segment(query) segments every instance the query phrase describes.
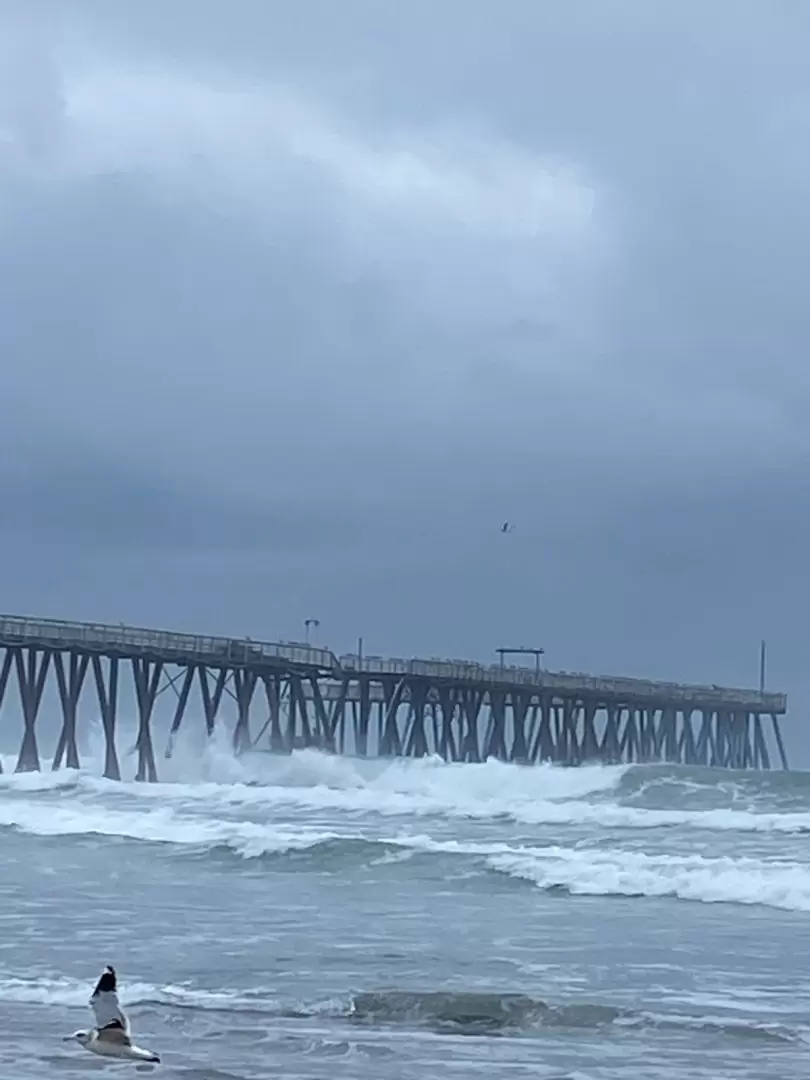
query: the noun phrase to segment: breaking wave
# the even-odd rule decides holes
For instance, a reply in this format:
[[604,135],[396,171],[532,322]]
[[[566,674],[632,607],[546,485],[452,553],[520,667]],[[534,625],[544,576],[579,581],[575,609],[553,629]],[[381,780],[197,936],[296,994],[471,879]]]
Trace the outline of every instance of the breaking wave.
[[296,855],[299,867],[317,869],[354,866],[359,862],[380,867],[387,863],[395,870],[410,859],[443,860],[448,876],[462,876],[495,874],[530,883],[543,890],[574,895],[673,898],[698,902],[758,905],[792,911],[810,911],[810,865],[797,861],[676,854],[652,854],[591,843],[538,845],[434,838],[426,834],[403,831],[374,837],[357,831],[329,831],[310,826],[292,826],[269,822],[182,817],[169,807],[137,813],[81,805],[46,807],[28,801],[0,804],[0,827],[49,838],[100,836],[169,846],[170,850],[271,861]]
[[804,774],[789,777],[664,766],[525,767],[494,761],[454,766],[433,758],[418,760],[359,760],[304,750],[285,757],[255,752],[237,759],[215,737],[200,753],[183,752],[167,764],[166,780],[155,785],[104,781],[97,757],[83,770],[0,776],[0,830],[40,838],[105,838],[111,842],[136,842],[198,857],[250,860],[255,867],[283,865],[302,871],[347,871],[361,864],[403,878],[424,863],[485,889],[492,880],[573,896],[668,898],[692,902],[755,905],[795,912],[810,912],[810,863],[803,854],[803,834],[810,831],[810,787]]
[[573,895],[661,898],[666,897],[699,902],[756,905],[791,911],[810,912],[810,866],[799,862],[693,855],[651,855],[634,851],[560,847],[541,850],[505,853],[491,856],[489,862],[492,867],[510,875],[527,880],[546,890],[563,891]]
[[[669,766],[588,766],[569,768],[546,765],[527,767],[492,760],[479,764],[447,764],[437,757],[415,760],[357,760],[306,750],[283,756],[255,753],[237,760],[227,751],[212,745],[198,758],[172,763],[165,782],[155,785],[105,781],[94,768],[14,775],[8,768],[0,778],[0,795],[73,793],[86,799],[102,796],[116,802],[129,795],[140,802],[179,807],[201,807],[211,813],[281,810],[419,817],[437,816],[475,821],[511,821],[520,825],[587,825],[616,829],[652,829],[685,828],[715,831],[799,834],[810,832],[810,786],[802,779],[795,781],[715,770],[690,770]],[[782,810],[775,800],[780,795],[790,803]]]

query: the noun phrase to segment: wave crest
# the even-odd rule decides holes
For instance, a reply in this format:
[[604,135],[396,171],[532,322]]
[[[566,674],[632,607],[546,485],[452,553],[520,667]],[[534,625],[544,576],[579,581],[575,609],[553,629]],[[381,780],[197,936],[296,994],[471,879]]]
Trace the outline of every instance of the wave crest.
[[[509,821],[525,826],[567,825],[617,829],[699,829],[703,831],[795,834],[810,832],[810,807],[792,800],[790,811],[759,805],[748,787],[759,780],[739,781],[715,770],[712,783],[705,783],[704,770],[678,772],[671,767],[598,767],[570,768],[546,765],[527,767],[492,760],[481,764],[447,764],[438,759],[362,760],[336,757],[311,750],[284,756],[255,754],[236,760],[230,754],[225,757],[228,779],[178,779],[154,785],[106,781],[91,771],[9,775],[0,776],[0,799],[37,795],[45,797],[73,792],[80,798],[102,797],[113,802],[127,796],[137,802],[207,813],[215,820],[221,813],[297,812],[367,814],[383,817],[437,817],[476,821]],[[211,747],[211,761],[219,762],[219,752]]]

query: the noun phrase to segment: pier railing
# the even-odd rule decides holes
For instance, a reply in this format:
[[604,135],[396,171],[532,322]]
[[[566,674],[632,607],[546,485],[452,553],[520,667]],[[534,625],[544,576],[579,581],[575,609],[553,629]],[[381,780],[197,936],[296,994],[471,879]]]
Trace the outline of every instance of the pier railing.
[[280,661],[320,670],[333,670],[337,663],[331,650],[300,643],[268,642],[149,629],[124,625],[73,622],[41,618],[30,618],[2,615],[0,619],[0,645],[14,645],[61,649],[79,649],[105,654],[159,656],[165,660],[194,661],[214,666],[222,663],[246,665]]
[[786,711],[786,694],[711,685],[687,684],[627,677],[596,676],[579,673],[538,670],[534,667],[495,664],[487,665],[463,660],[419,659],[406,659],[344,654],[337,658],[342,671],[383,676],[406,676],[455,682],[536,687],[552,693],[579,693],[598,698],[643,701],[664,701],[689,705],[721,701],[729,707],[779,713]]

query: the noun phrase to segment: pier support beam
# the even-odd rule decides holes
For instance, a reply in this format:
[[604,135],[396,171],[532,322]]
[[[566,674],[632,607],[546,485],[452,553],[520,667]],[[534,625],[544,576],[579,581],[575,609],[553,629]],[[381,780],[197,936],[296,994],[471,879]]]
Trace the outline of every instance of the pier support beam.
[[313,675],[308,680],[315,711],[315,744],[320,751],[327,752],[334,752],[334,740],[330,720],[322,694],[320,685],[317,677]]
[[397,721],[399,708],[406,685],[405,677],[401,677],[397,682],[389,681],[385,693],[385,709],[381,731],[379,752],[382,757],[402,756],[402,744]]
[[611,704],[606,711],[605,724],[599,749],[600,756],[603,762],[610,764],[618,763],[620,759],[620,740],[619,733],[623,709]]
[[483,691],[475,689],[465,689],[462,694],[461,701],[461,709],[462,723],[466,725],[461,742],[461,760],[470,763],[476,763],[481,761],[481,756],[478,731],[479,727],[479,719],[484,699]]
[[328,747],[332,752],[343,753],[345,749],[346,709],[346,704],[349,692],[350,680],[345,676],[341,681],[338,695],[335,699],[329,714],[328,739]]
[[370,683],[368,678],[362,678],[359,685],[359,708],[355,708],[355,704],[353,703],[354,738],[355,752],[359,757],[366,757],[368,753],[368,737],[371,715]]
[[250,706],[256,686],[257,678],[256,673],[250,670],[242,670],[236,669],[234,675],[235,693],[238,711],[237,721],[233,737],[233,746],[235,753],[239,754],[249,749],[251,745],[249,722]]
[[679,760],[686,765],[692,765],[696,763],[696,748],[694,732],[692,724],[692,718],[693,710],[690,708],[686,708],[682,711],[681,722],[681,732],[679,744]]
[[428,688],[424,684],[413,682],[411,686],[410,697],[410,711],[406,729],[405,754],[410,757],[423,757],[428,755],[427,739],[425,729],[425,718]]
[[770,758],[764,734],[761,715],[758,712],[754,717],[753,725],[754,729],[753,735],[755,751],[755,768],[762,768],[769,771],[771,767]]
[[779,718],[775,714],[771,714],[773,730],[783,770],[788,770],[788,765],[787,758],[782,738],[779,722]]
[[552,704],[547,694],[541,694],[539,704],[539,721],[532,746],[530,751],[532,763],[540,763],[554,761],[555,751],[554,739],[552,731]]
[[496,758],[503,761],[507,760],[506,743],[506,704],[505,693],[499,689],[490,690],[490,715],[485,738],[484,752],[485,758]]
[[151,731],[151,722],[154,705],[164,665],[160,661],[154,662],[143,659],[132,659],[132,665],[139,721],[137,738],[138,764],[136,780],[141,782],[146,781],[157,782],[157,773]]
[[45,650],[41,652],[33,647],[27,650],[19,649],[14,650],[19,691],[23,715],[24,733],[15,772],[39,771],[40,765],[36,733],[36,723],[52,653]]
[[528,748],[526,732],[526,724],[531,695],[520,691],[512,691],[510,696],[512,709],[513,737],[510,759],[517,763],[524,764],[528,763]]
[[[12,650],[6,650],[2,665],[0,668],[0,715],[2,715],[2,708],[7,688],[12,665],[13,655]],[[0,758],[0,776],[3,772],[2,761]]]
[[[291,747],[312,748],[315,742],[309,720],[306,697],[304,693],[301,678],[296,674],[289,677],[289,735],[288,742]],[[301,729],[300,737],[296,732],[299,720]]]
[[229,676],[229,670],[223,667],[217,670],[214,681],[214,686],[212,691],[207,667],[201,665],[197,668],[207,732],[210,738],[213,734],[215,729],[216,719],[225,686]]
[[276,753],[288,752],[290,748],[286,744],[280,721],[281,707],[281,681],[279,675],[264,676],[262,680],[265,691],[269,712],[270,736],[270,750]]
[[105,757],[104,778],[120,780],[120,768],[117,755],[115,735],[117,712],[119,660],[116,656],[109,659],[107,677],[105,675],[101,657],[93,654],[92,665],[105,739]]
[[178,699],[168,739],[165,755],[166,760],[172,757],[175,737],[181,725],[187,705],[195,673],[195,668],[191,666],[185,669],[182,686],[178,694]]
[[593,701],[589,701],[584,704],[583,713],[583,735],[581,745],[582,760],[586,762],[598,760],[600,756],[598,739],[596,734],[595,723],[597,707]]
[[89,662],[89,655],[73,653],[68,654],[68,670],[66,675],[64,659],[62,653],[56,652],[54,656],[54,662],[60,699],[62,707],[63,723],[52,766],[54,771],[61,767],[63,759],[66,759],[66,766],[71,769],[78,769],[80,765],[77,744],[77,708]]
[[455,718],[457,703],[454,688],[441,687],[438,692],[441,716],[440,733],[436,750],[445,762],[456,762],[457,756],[454,735]]

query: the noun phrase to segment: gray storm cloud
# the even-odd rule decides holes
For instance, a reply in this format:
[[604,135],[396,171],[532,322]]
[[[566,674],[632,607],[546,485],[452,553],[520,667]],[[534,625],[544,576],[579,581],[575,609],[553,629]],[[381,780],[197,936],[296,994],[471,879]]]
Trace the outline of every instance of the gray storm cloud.
[[797,721],[810,690],[802,635],[807,601],[807,331],[807,73],[800,46],[809,18],[796,8],[722,4],[663,11],[638,4],[510,5],[495,18],[488,4],[304,4],[285,12],[246,2],[235,17],[216,4],[143,4],[124,16],[110,5],[32,3],[23,14],[0,6],[0,343],[4,367],[0,470],[6,609],[291,637],[314,612],[337,649],[362,632],[378,651],[486,656],[505,639],[542,643],[559,666],[751,684],[761,635],[769,638],[772,681],[793,694]]

